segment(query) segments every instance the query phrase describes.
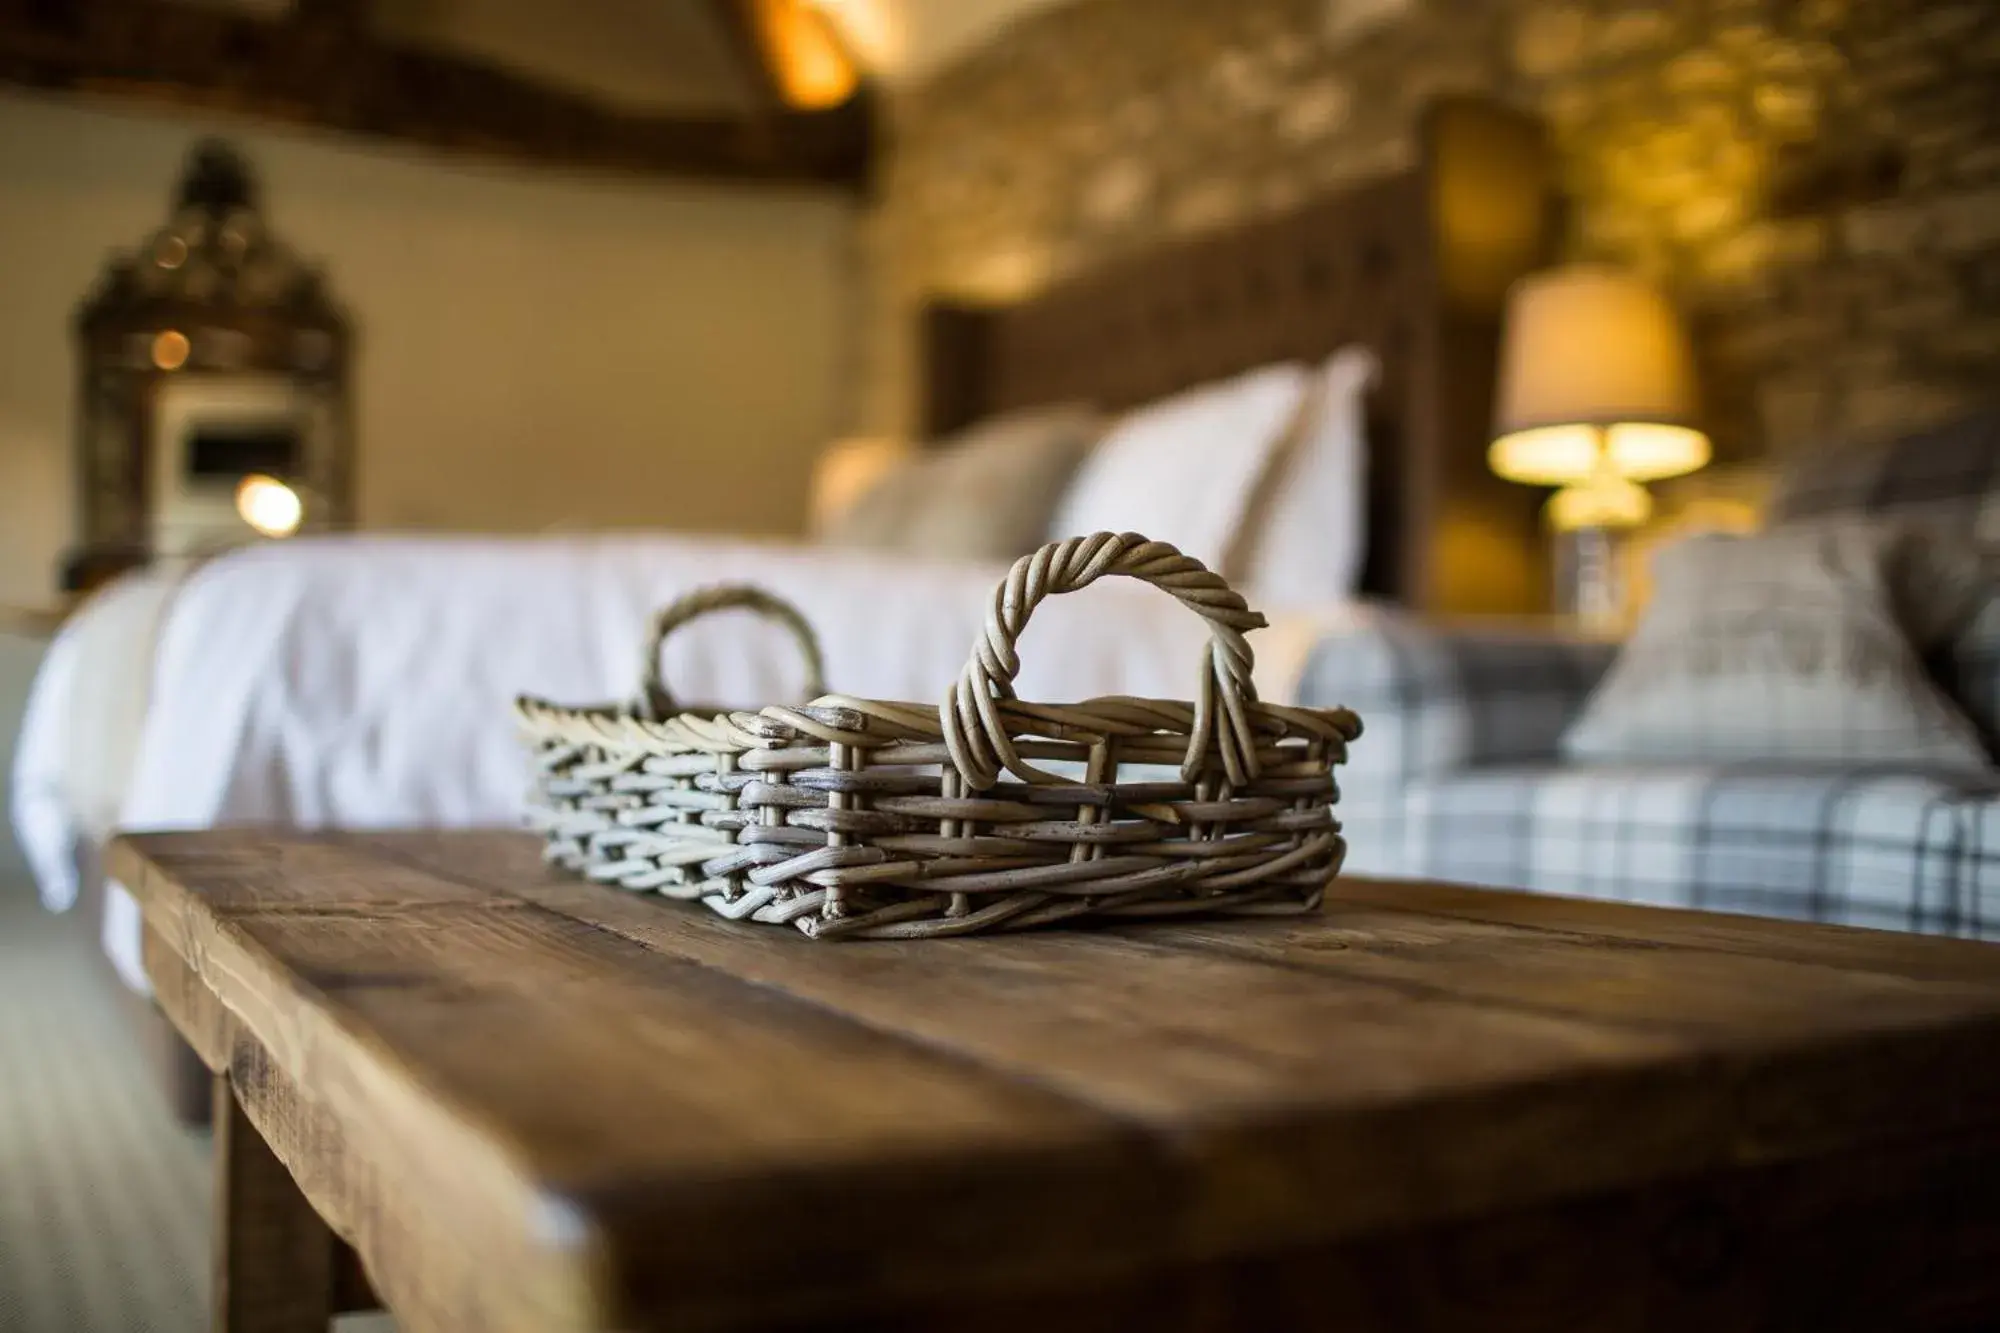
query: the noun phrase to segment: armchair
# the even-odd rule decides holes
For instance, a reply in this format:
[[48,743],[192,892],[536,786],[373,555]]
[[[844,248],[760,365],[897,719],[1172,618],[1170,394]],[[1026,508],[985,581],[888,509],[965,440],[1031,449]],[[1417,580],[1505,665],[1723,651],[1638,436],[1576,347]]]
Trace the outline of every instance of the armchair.
[[1617,644],[1519,625],[1434,625],[1402,612],[1382,611],[1322,639],[1308,660],[1300,702],[1347,705],[1361,714],[1365,729],[1342,772],[1339,814],[1349,844],[1346,873],[1370,877],[1442,879],[1487,886],[1934,933],[2000,938],[2000,780],[1882,768],[1758,764],[1690,765],[1575,763],[1562,758],[1561,736],[1617,653]]

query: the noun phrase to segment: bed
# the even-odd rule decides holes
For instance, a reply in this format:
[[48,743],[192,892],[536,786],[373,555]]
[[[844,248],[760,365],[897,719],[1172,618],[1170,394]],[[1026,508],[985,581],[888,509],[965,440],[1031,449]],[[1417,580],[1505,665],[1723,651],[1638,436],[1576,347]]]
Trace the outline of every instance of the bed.
[[1366,563],[1360,593],[1426,610],[1458,612],[1514,611],[1541,605],[1547,583],[1541,542],[1533,540],[1536,495],[1495,478],[1485,465],[1501,305],[1508,285],[1547,256],[1555,209],[1544,142],[1536,122],[1481,99],[1434,104],[1424,119],[1415,167],[1323,196],[1289,213],[1161,249],[1008,307],[933,306],[925,313],[924,421],[932,436],[1009,407],[1077,398],[1120,409],[1283,357],[1320,358],[1345,345],[1375,350],[1382,370],[1370,404]]
[[[491,825],[517,818],[525,780],[506,705],[517,691],[575,700],[630,697],[646,614],[684,589],[723,578],[754,580],[796,600],[823,631],[828,679],[836,688],[877,697],[931,699],[958,670],[1002,567],[664,534],[514,539],[376,536],[298,540],[238,552],[192,570],[156,568],[116,584],[64,627],[36,682],[15,768],[15,821],[51,907],[93,898],[97,851],[113,827],[193,827],[258,821],[319,829]],[[1535,122],[1488,102],[1442,102],[1425,115],[1410,168],[1338,190],[1285,215],[1174,243],[1004,307],[938,303],[923,312],[923,422],[932,437],[1012,408],[1082,400],[1116,412],[1280,360],[1317,361],[1349,347],[1371,352],[1378,372],[1368,397],[1360,597],[1440,612],[1510,611],[1539,604],[1545,584],[1531,492],[1496,480],[1483,465],[1500,309],[1509,282],[1542,260],[1553,220],[1544,145]],[[1185,695],[1202,638],[1199,623],[1141,587],[1104,587],[1084,605],[1052,606],[1024,647],[1023,696]],[[773,629],[746,623],[669,646],[667,670],[684,696],[735,704],[782,696],[799,685],[791,652]],[[1295,698],[1306,652],[1326,624],[1367,611],[1335,603],[1292,609],[1258,637],[1261,691],[1276,700]],[[145,995],[138,912],[115,884],[102,902],[105,948],[127,989]]]

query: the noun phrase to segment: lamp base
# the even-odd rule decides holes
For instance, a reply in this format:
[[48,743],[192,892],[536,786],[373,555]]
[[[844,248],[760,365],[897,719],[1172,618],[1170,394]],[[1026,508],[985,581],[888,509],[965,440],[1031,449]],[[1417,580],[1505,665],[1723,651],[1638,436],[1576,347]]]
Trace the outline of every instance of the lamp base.
[[1557,533],[1555,539],[1555,605],[1560,612],[1573,618],[1584,628],[1597,633],[1624,629],[1627,615],[1627,592],[1621,564],[1618,537],[1612,528],[1584,526]]

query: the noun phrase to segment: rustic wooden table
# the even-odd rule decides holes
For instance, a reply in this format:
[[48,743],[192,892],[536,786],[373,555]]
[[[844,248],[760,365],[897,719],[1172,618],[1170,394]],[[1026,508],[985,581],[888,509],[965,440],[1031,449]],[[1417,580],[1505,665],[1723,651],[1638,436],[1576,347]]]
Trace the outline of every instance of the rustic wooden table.
[[1346,882],[1310,917],[913,943],[826,943],[553,876],[528,838],[512,834],[286,835],[220,832],[130,837],[112,851],[111,869],[143,902],[158,1000],[218,1076],[218,1328],[312,1330],[372,1284],[407,1330],[759,1329],[958,1330],[1988,1328],[2000,1321],[2000,947],[1423,885]]

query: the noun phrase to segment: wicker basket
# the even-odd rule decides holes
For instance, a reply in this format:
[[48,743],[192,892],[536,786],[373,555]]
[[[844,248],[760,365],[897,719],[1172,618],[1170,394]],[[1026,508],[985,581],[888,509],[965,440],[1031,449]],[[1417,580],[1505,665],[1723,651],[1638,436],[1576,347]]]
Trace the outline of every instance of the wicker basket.
[[788,629],[806,665],[806,700],[824,693],[822,652],[810,624],[793,605],[759,588],[740,584],[722,584],[688,593],[654,615],[646,637],[637,700],[628,704],[565,709],[523,698],[516,708],[534,748],[536,775],[530,808],[531,825],[546,836],[546,858],[573,870],[638,889],[671,889],[685,878],[677,873],[676,848],[690,844],[694,861],[712,857],[729,836],[702,823],[701,815],[719,802],[697,792],[686,774],[660,772],[659,752],[628,724],[658,723],[683,711],[663,678],[661,650],[671,634],[698,619],[727,610],[750,610]]
[[[791,924],[813,937],[910,938],[1021,928],[1089,917],[1294,913],[1314,909],[1343,858],[1331,772],[1361,728],[1350,710],[1283,707],[1255,701],[1246,632],[1266,623],[1220,578],[1170,546],[1132,534],[1101,534],[1054,543],[1016,563],[995,594],[984,632],[941,707],[825,695],[811,704],[742,712],[646,717],[520,700],[519,720],[542,756],[552,856],[597,880],[703,902],[728,918]],[[1170,593],[1210,624],[1194,703],[1114,697],[1061,706],[1016,700],[1017,640],[1040,600],[1115,574],[1138,578]],[[606,805],[583,800],[606,817],[606,830],[575,835],[569,817],[579,784],[602,782]]]

